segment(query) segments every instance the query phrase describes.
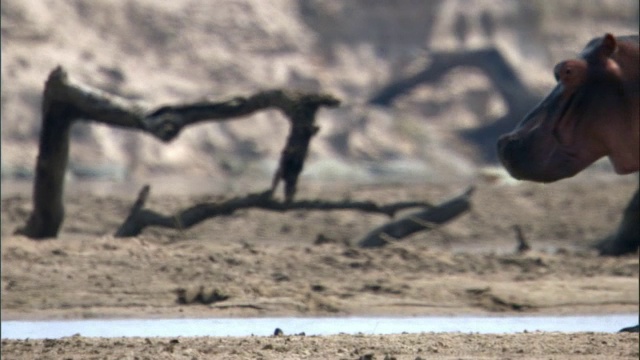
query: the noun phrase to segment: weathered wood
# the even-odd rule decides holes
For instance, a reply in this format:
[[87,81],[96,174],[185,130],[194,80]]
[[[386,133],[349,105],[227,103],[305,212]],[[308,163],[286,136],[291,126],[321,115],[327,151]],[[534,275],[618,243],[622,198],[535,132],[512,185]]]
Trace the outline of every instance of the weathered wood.
[[165,106],[154,111],[143,120],[146,129],[165,141],[174,138],[183,127],[203,121],[222,120],[250,114],[256,111],[271,108],[276,108],[282,111],[290,121],[291,128],[284,148],[281,154],[278,168],[272,180],[272,190],[275,190],[281,179],[285,184],[284,192],[286,201],[292,201],[295,194],[298,176],[301,173],[311,139],[319,129],[315,124],[315,116],[317,111],[321,106],[334,107],[339,105],[339,101],[330,95],[322,94],[308,94],[278,90],[268,90],[246,98],[240,97],[224,102],[202,102],[188,105],[170,106]]
[[140,191],[137,198],[128,215],[124,222],[116,232],[114,236],[117,237],[124,237],[129,236],[126,234],[139,233],[138,227],[139,227],[137,219],[141,216],[140,213],[144,208],[150,192],[150,185],[145,185]]
[[69,138],[71,123],[71,119],[78,115],[76,110],[65,105],[57,95],[60,85],[59,71],[54,71],[46,83],[42,108],[43,120],[39,143],[39,150],[36,165],[34,188],[32,193],[34,208],[27,221],[26,225],[17,229],[15,233],[38,239],[56,236],[64,218],[63,191],[64,178],[68,162],[69,144]]
[[322,106],[335,107],[340,102],[329,94],[309,94],[279,90],[263,91],[248,97],[237,97],[223,102],[205,101],[196,103],[165,106],[149,110],[137,103],[71,81],[64,69],[58,67],[51,72],[45,85],[43,104],[43,116],[33,194],[33,209],[25,226],[17,229],[16,233],[39,239],[57,236],[64,218],[63,194],[64,190],[64,179],[69,153],[69,131],[74,121],[80,118],[113,126],[146,132],[165,142],[174,139],[184,127],[206,121],[226,121],[249,115],[257,111],[273,108],[281,110],[290,120],[291,129],[280,160],[280,165],[272,184],[274,190],[281,178],[285,183],[285,198],[290,202],[295,194],[296,183],[306,157],[310,140],[319,128],[314,124],[316,111]]
[[527,252],[531,250],[531,247],[527,241],[524,235],[524,233],[521,226],[519,225],[515,225],[511,228],[513,228],[516,235],[516,239],[518,244],[516,248],[516,253],[521,254]]
[[384,246],[391,242],[400,240],[416,232],[421,231],[430,230],[438,226],[451,220],[467,211],[471,208],[470,197],[475,189],[469,187],[464,193],[441,204],[409,215],[398,220],[383,225],[371,231],[357,242],[360,247],[368,248]]
[[392,217],[398,211],[410,208],[419,207],[428,208],[433,206],[427,202],[414,201],[398,202],[385,205],[379,205],[370,201],[353,201],[349,200],[335,201],[311,200],[288,201],[282,202],[276,200],[272,197],[273,191],[269,190],[240,197],[236,197],[219,203],[200,203],[179,211],[171,215],[164,215],[149,209],[144,209],[144,204],[149,192],[149,186],[145,184],[126,220],[116,232],[114,237],[130,237],[139,235],[146,227],[153,226],[182,230],[193,226],[205,220],[220,216],[227,216],[239,210],[251,208],[280,212],[295,210],[324,211],[353,210],[364,212],[383,214]]

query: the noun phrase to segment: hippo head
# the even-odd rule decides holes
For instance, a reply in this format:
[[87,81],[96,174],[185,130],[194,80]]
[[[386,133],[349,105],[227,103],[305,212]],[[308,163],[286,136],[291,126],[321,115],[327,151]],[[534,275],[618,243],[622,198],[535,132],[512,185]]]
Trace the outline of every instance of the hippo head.
[[578,58],[559,62],[553,71],[558,84],[534,109],[530,111],[511,133],[501,136],[498,142],[498,154],[502,163],[512,176],[518,179],[542,182],[551,182],[573,176],[600,158],[608,155],[617,173],[629,173],[640,169],[639,142],[640,134],[638,114],[638,37],[628,37],[617,39],[609,34],[589,42]]

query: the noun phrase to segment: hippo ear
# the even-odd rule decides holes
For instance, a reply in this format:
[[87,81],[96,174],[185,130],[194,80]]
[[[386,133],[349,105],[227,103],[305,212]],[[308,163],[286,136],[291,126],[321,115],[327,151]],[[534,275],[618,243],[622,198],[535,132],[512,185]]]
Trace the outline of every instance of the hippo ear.
[[602,61],[610,57],[617,49],[617,42],[615,38],[611,33],[607,33],[602,40],[596,51],[598,56]]

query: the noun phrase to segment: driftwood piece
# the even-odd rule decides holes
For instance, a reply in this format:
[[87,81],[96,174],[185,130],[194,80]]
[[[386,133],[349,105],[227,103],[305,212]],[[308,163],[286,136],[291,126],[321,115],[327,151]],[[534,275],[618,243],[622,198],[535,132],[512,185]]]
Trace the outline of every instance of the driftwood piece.
[[365,212],[383,214],[392,217],[397,211],[417,207],[432,207],[429,203],[416,201],[398,202],[386,205],[379,205],[370,201],[352,201],[348,200],[338,201],[306,200],[281,202],[272,198],[273,191],[269,190],[240,197],[236,197],[220,203],[203,203],[195,205],[171,215],[163,215],[152,210],[143,208],[149,193],[149,185],[144,185],[126,220],[116,232],[114,237],[125,237],[138,236],[147,226],[157,226],[180,230],[188,228],[213,217],[230,215],[236,211],[249,208],[257,208],[270,211],[283,212],[293,210],[331,211],[338,210],[355,210]]
[[331,96],[324,94],[307,94],[277,90],[263,91],[248,98],[237,97],[225,102],[202,102],[193,104],[174,106],[164,106],[154,111],[143,120],[144,127],[163,140],[171,140],[183,127],[203,121],[222,120],[247,115],[257,111],[269,108],[277,108],[285,114],[291,123],[291,129],[281,156],[278,168],[272,180],[272,188],[274,192],[281,179],[285,184],[285,201],[292,201],[295,194],[297,181],[307,154],[310,141],[320,128],[315,125],[315,115],[318,109],[322,106],[334,107],[339,105],[339,101]]
[[470,198],[475,188],[471,187],[462,194],[439,205],[406,216],[396,221],[390,222],[371,231],[356,243],[361,247],[368,248],[384,246],[391,242],[400,240],[416,232],[421,231],[430,230],[468,211],[471,207]]
[[516,240],[518,244],[516,248],[516,253],[521,254],[525,253],[531,250],[531,247],[528,242],[520,225],[515,225],[511,228],[513,228],[516,235]]
[[33,209],[25,225],[15,232],[36,239],[56,237],[64,218],[63,194],[65,173],[69,154],[69,132],[74,120],[83,119],[148,133],[165,142],[174,139],[184,127],[204,121],[224,121],[248,115],[257,111],[273,108],[281,110],[290,120],[291,130],[281,157],[279,167],[272,184],[274,190],[281,178],[285,183],[285,196],[288,202],[293,199],[297,180],[307,153],[310,139],[319,129],[314,123],[315,114],[320,106],[336,107],[340,102],[328,94],[308,94],[278,90],[263,91],[248,97],[237,97],[227,101],[217,102],[206,101],[190,104],[163,106],[149,111],[139,104],[71,81],[64,69],[58,67],[51,72],[45,85],[42,111],[43,115],[33,193]]

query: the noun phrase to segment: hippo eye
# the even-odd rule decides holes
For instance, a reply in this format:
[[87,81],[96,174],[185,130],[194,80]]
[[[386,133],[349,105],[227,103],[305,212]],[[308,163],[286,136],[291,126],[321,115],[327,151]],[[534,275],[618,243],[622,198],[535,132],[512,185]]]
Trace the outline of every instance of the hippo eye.
[[572,71],[570,67],[565,66],[562,70],[561,72],[563,80],[565,80],[569,79],[572,74]]
[[558,63],[554,68],[554,76],[556,80],[556,81],[560,81],[569,77],[573,75],[573,71],[571,66],[568,61],[563,61],[565,62]]

